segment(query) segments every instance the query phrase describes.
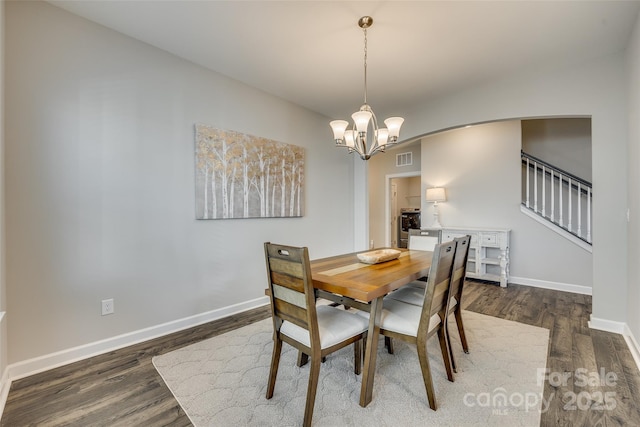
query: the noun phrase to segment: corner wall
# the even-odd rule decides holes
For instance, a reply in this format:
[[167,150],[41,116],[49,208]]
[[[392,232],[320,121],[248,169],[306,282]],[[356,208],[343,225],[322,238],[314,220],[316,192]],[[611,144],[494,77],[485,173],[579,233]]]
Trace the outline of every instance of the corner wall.
[[629,184],[628,193],[629,220],[628,267],[628,279],[629,287],[626,302],[628,317],[627,323],[628,327],[627,335],[631,337],[637,363],[640,367],[640,310],[638,310],[638,302],[640,302],[640,265],[638,261],[640,257],[640,167],[640,119],[640,13],[639,15],[627,51],[627,76],[629,100],[628,116],[627,114],[629,133],[628,170],[627,180]]
[[6,282],[6,257],[5,196],[5,125],[4,117],[5,105],[4,98],[5,86],[5,0],[0,1],[0,413],[1,413],[8,395],[10,383],[8,379],[7,360],[8,336],[6,311],[7,307]]

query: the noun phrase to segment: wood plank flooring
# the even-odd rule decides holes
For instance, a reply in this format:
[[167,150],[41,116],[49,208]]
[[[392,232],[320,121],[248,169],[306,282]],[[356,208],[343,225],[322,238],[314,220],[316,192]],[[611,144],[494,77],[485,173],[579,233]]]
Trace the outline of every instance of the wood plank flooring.
[[[591,310],[591,297],[582,295],[516,285],[505,288],[481,282],[466,281],[462,307],[468,310],[550,329],[550,343],[547,365],[552,376],[573,375],[565,384],[560,381],[545,381],[544,398],[549,401],[549,409],[542,413],[541,426],[640,426],[640,373],[622,336],[589,329],[587,323]],[[190,422],[152,365],[152,357],[246,325],[271,316],[267,306],[143,343],[91,358],[16,381],[12,384],[0,425],[8,427],[39,426],[191,426]],[[602,370],[616,375],[615,385],[581,384],[575,374],[580,368],[585,369],[585,375]],[[600,408],[607,405],[616,407],[610,410]]]

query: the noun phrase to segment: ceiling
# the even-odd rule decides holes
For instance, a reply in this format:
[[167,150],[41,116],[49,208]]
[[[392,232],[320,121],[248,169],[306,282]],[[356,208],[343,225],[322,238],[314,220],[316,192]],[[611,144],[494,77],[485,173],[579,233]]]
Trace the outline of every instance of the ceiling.
[[130,1],[67,1],[49,0],[52,4],[193,62],[332,118],[347,118],[363,103],[363,32],[357,25],[358,18],[365,15],[373,16],[374,24],[368,31],[368,102],[380,119],[393,115],[402,115],[414,108],[453,91],[510,73],[532,68],[556,66],[588,60],[624,49],[637,18],[640,1],[293,1]]

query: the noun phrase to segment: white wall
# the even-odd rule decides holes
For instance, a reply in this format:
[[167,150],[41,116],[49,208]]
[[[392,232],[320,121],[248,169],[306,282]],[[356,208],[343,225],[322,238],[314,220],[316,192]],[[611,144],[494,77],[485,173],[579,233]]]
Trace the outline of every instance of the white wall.
[[[8,336],[7,323],[5,313],[7,308],[6,289],[6,239],[5,216],[5,188],[4,179],[5,163],[4,114],[0,114],[0,408],[4,407],[4,402],[8,393],[7,381],[5,377],[7,365],[7,348]],[[4,72],[5,63],[4,59],[5,55],[5,2],[1,0],[0,5],[0,112],[4,111],[4,90],[5,85]]]
[[639,14],[627,53],[627,62],[629,105],[628,113],[629,133],[628,171],[627,179],[629,184],[628,192],[629,206],[630,211],[628,257],[628,276],[629,290],[626,301],[628,316],[627,324],[636,340],[640,340],[640,311],[637,306],[640,301],[640,266],[638,262],[640,258],[640,132],[640,17]]
[[[510,282],[526,284],[534,283],[557,287],[569,285],[592,287],[592,258],[591,254],[559,236],[520,212],[521,194],[521,165],[520,161],[521,137],[520,121],[514,120],[474,126],[443,132],[422,139],[422,169],[423,193],[428,187],[439,186],[446,187],[447,201],[439,204],[440,220],[443,227],[511,228],[510,241]],[[433,213],[433,204],[423,201],[422,210],[427,217]]]
[[[624,323],[627,318],[627,260],[624,248],[627,244],[626,210],[628,114],[626,96],[628,82],[626,78],[623,53],[620,53],[588,62],[557,68],[552,64],[491,81],[479,86],[463,89],[459,92],[440,99],[432,99],[421,109],[404,115],[403,138],[407,139],[471,123],[479,123],[513,118],[560,117],[574,116],[592,117],[592,143],[594,198],[593,219],[593,317]],[[564,254],[556,248],[556,257],[563,258]],[[542,246],[542,242],[532,241],[533,246]]]
[[[262,242],[267,241],[309,246],[312,258],[353,250],[353,161],[331,143],[326,118],[312,113],[41,2],[9,2],[6,8],[6,161],[7,289],[9,332],[9,362],[13,363],[263,297],[266,285]],[[306,147],[305,217],[297,219],[195,221],[194,205],[194,123],[203,123]],[[100,316],[101,299],[115,298],[115,315]]]

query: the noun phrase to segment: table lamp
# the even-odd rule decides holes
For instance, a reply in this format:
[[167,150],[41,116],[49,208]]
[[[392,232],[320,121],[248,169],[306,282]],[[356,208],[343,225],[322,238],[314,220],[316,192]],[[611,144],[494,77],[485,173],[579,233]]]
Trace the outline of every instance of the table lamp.
[[442,227],[439,221],[438,202],[442,202],[446,201],[446,196],[445,189],[441,187],[433,187],[435,188],[430,188],[426,190],[426,202],[434,202],[434,222],[432,226],[435,228],[442,228]]

